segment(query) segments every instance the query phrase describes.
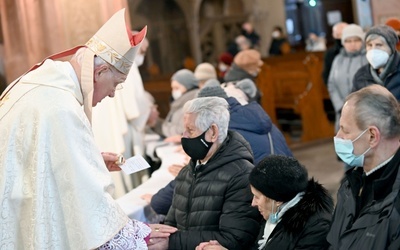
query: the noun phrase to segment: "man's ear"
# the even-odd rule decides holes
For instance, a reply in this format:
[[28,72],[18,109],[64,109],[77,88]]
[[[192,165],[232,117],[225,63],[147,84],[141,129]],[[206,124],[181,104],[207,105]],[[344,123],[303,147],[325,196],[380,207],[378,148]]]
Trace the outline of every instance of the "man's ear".
[[381,138],[381,134],[379,130],[376,126],[371,126],[369,129],[370,136],[369,141],[371,147],[372,147],[376,146],[379,142]]
[[98,66],[98,67],[94,69],[94,80],[96,83],[98,79],[101,75],[106,73],[109,69],[109,68],[106,64],[102,64],[104,65]]
[[211,135],[211,142],[216,142],[218,139],[219,133],[219,129],[217,125],[216,124],[212,124],[210,128],[211,132],[212,132]]

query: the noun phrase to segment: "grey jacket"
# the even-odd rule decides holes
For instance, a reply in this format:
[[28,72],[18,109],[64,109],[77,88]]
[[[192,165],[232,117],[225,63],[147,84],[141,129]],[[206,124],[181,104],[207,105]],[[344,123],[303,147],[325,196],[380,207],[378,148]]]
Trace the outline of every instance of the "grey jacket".
[[328,89],[332,103],[334,107],[336,114],[336,120],[335,127],[337,132],[338,128],[338,123],[340,116],[341,110],[344,104],[344,101],[347,95],[351,93],[353,85],[353,78],[357,71],[364,65],[368,64],[365,50],[360,51],[356,53],[347,53],[343,47],[339,54],[335,58],[332,65],[328,80]]

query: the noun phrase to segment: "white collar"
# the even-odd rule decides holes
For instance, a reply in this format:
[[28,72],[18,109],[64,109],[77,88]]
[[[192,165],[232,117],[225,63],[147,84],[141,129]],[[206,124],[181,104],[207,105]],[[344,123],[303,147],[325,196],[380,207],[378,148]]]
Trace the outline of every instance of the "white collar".
[[365,173],[366,175],[367,176],[368,176],[375,172],[387,164],[394,156],[393,154],[391,157],[380,164],[371,170]]

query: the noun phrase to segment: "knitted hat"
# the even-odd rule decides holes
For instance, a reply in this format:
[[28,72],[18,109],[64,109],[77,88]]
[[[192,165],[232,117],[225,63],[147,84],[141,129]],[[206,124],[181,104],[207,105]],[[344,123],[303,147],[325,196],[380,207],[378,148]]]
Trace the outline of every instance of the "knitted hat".
[[342,45],[343,45],[346,39],[352,37],[359,37],[363,42],[365,34],[361,26],[354,24],[349,24],[342,30],[342,34],[341,41]]
[[261,56],[259,52],[257,50],[251,49],[247,49],[249,50],[243,50],[238,53],[234,58],[234,63],[240,68],[244,70],[249,73],[258,72],[260,67],[263,65],[263,61],[261,60]]
[[248,97],[250,99],[254,98],[256,94],[257,90],[255,83],[250,79],[246,78],[242,80],[241,80],[236,83],[236,87],[242,90]]
[[281,155],[270,155],[262,160],[251,172],[249,178],[250,184],[268,198],[278,201],[285,202],[289,201],[299,193],[306,190],[308,183],[308,174],[306,169],[295,158]]
[[389,18],[386,22],[385,24],[391,27],[395,30],[400,30],[400,19],[394,18]]
[[224,63],[225,64],[230,66],[231,65],[233,61],[233,57],[230,53],[226,52],[222,53],[219,57],[219,61]]
[[392,27],[385,25],[379,25],[373,27],[367,32],[365,37],[366,39],[367,40],[370,35],[375,34],[383,37],[386,41],[392,52],[392,53],[396,51],[396,47],[395,47],[398,41],[398,37],[395,31]]
[[215,67],[211,64],[206,62],[200,64],[195,68],[194,75],[199,81],[202,81],[210,79],[217,79],[217,75]]
[[172,75],[171,80],[174,80],[178,82],[182,85],[188,90],[199,87],[198,86],[198,81],[195,77],[192,71],[191,71],[187,69],[181,69]]
[[225,99],[229,97],[227,96],[226,92],[222,88],[219,81],[215,79],[209,79],[211,80],[207,80],[203,88],[198,92],[198,96],[196,97],[208,97],[215,96],[225,98]]

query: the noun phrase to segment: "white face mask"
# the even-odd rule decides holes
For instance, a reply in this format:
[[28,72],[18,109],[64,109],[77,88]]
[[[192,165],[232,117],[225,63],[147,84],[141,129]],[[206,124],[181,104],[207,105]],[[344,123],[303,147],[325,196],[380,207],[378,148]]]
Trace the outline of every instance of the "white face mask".
[[172,96],[174,100],[175,100],[181,97],[182,96],[182,92],[178,90],[173,90],[172,92]]
[[280,32],[278,31],[273,31],[272,34],[273,39],[274,38],[278,38],[280,36]]
[[137,54],[134,59],[135,63],[138,67],[142,65],[144,61],[145,56],[142,54]]
[[389,58],[389,54],[386,52],[382,50],[378,49],[372,49],[367,52],[366,57],[371,66],[375,69],[378,69],[384,66],[387,62]]
[[227,69],[227,65],[220,63],[218,66],[218,67],[221,72],[225,72]]

